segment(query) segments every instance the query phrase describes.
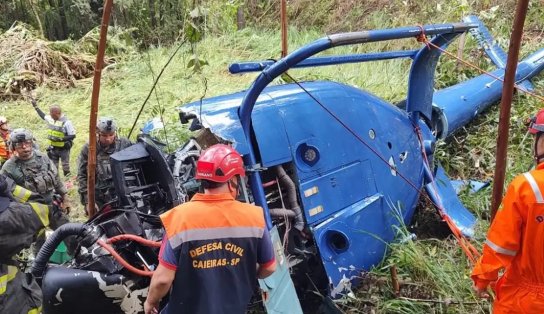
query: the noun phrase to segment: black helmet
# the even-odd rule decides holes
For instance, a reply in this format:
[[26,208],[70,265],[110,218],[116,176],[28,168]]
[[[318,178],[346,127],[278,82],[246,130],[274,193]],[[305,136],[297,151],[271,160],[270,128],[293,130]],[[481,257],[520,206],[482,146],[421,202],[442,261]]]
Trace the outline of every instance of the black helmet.
[[29,130],[22,128],[17,128],[12,131],[10,137],[10,145],[11,149],[14,149],[16,144],[21,142],[32,141],[34,139],[32,134]]
[[115,122],[112,118],[107,117],[103,117],[98,120],[97,125],[97,131],[100,132],[105,133],[109,133],[116,132],[117,130],[117,126]]

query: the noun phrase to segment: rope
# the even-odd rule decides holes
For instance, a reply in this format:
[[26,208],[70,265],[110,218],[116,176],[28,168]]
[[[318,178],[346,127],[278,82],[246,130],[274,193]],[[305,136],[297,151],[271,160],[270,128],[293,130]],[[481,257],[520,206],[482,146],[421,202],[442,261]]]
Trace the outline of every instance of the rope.
[[[418,25],[421,31],[420,35],[416,36],[416,40],[426,45],[428,49],[434,48],[451,57],[455,59],[466,66],[470,67],[477,70],[481,73],[489,76],[499,81],[504,83],[504,79],[493,74],[471,63],[460,58],[428,40],[424,32],[424,28],[422,26]],[[536,98],[543,102],[544,102],[544,97],[528,90],[518,84],[514,83],[514,87],[520,91],[528,95]]]

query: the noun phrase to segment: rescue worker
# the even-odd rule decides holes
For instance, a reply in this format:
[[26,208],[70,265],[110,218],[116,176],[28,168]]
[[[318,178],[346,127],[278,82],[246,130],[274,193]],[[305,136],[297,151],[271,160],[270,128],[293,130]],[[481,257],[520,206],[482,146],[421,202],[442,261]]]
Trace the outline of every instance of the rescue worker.
[[35,202],[23,203],[18,202],[41,198],[40,196],[14,184],[10,179],[0,174],[0,227],[0,273],[0,313],[22,313],[37,314],[41,313],[42,296],[41,289],[30,274],[21,272],[18,261],[13,258],[23,249],[29,247],[39,233],[43,232],[45,228],[49,226],[56,228],[60,222],[66,219],[59,208],[55,206],[49,206]]
[[[133,145],[128,139],[117,136],[117,126],[115,122],[112,118],[103,117],[99,119],[97,124],[96,173],[95,198],[96,206],[100,209],[106,204],[115,199],[110,162],[110,155]],[[78,160],[78,172],[77,177],[79,185],[78,191],[80,194],[80,200],[88,214],[87,201],[87,169],[89,149],[88,143],[86,143],[81,150]]]
[[1,165],[10,158],[10,151],[8,141],[9,143],[10,135],[10,130],[8,124],[7,118],[3,116],[0,116],[0,138],[1,136],[0,143],[0,165]]
[[153,275],[144,308],[146,314],[157,313],[161,299],[171,290],[168,303],[161,313],[245,313],[247,305],[254,292],[257,278],[266,278],[274,272],[276,265],[271,239],[264,218],[262,208],[236,201],[241,176],[245,175],[242,158],[233,148],[222,144],[212,146],[202,153],[197,163],[195,179],[200,179],[204,190],[203,194],[197,193],[191,201],[180,205],[160,216],[166,231],[159,255],[159,264]]
[[48,123],[48,134],[49,146],[47,149],[47,155],[53,162],[58,170],[59,166],[59,160],[61,160],[64,177],[70,177],[70,151],[77,133],[72,123],[62,112],[60,106],[56,105],[50,106],[49,111],[50,115],[46,115],[37,105],[36,101],[32,99],[32,105],[40,117]]
[[16,184],[24,187],[33,192],[40,194],[45,200],[46,204],[51,204],[55,193],[59,195],[64,201],[67,191],[59,176],[57,169],[46,155],[34,148],[34,139],[32,133],[25,129],[20,128],[14,130],[11,135],[10,146],[14,154],[2,167],[0,173],[4,174],[12,179]]
[[[34,148],[34,139],[32,133],[24,128],[14,129],[11,135],[10,147],[14,154],[1,168],[0,173],[5,175],[10,178],[18,185],[40,195],[43,199],[43,203],[50,205],[55,201],[68,212],[70,206],[67,197],[67,190],[60,178],[57,169],[46,155]],[[37,238],[33,251],[36,255],[39,250],[45,241],[45,234],[40,234]],[[75,247],[74,243],[66,243],[71,248]],[[69,222],[67,218],[62,224]]]
[[[493,313],[497,314],[506,313],[544,313],[544,271],[543,264],[544,222],[544,137],[544,109],[538,112],[536,116],[532,118],[529,124],[529,132],[534,135],[534,157],[537,165],[535,170],[530,171],[516,177],[510,184],[488,232],[482,256],[474,268],[471,276],[474,282],[474,290],[479,297],[488,297],[487,290],[490,283],[496,282],[494,287],[496,298],[493,307]],[[499,271],[505,271],[499,279]]]

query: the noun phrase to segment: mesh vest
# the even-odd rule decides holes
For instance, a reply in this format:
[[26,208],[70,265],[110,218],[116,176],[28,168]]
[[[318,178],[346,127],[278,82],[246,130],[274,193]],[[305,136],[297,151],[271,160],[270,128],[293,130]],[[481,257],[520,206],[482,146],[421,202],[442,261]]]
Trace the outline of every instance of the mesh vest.
[[65,143],[64,140],[65,136],[64,127],[66,121],[66,117],[62,116],[59,120],[55,121],[49,121],[48,124],[48,139],[50,143],[51,146],[58,147],[64,147]]

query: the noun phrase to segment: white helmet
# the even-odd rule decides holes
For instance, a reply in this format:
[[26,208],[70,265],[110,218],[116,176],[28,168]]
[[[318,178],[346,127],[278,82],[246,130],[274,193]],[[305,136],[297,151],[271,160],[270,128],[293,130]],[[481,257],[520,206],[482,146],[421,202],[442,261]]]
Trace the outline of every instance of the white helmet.
[[8,121],[6,117],[4,116],[0,116],[0,126],[7,123]]

